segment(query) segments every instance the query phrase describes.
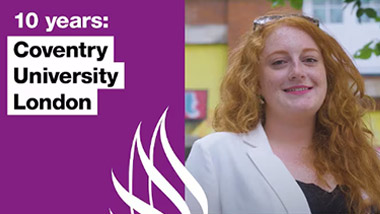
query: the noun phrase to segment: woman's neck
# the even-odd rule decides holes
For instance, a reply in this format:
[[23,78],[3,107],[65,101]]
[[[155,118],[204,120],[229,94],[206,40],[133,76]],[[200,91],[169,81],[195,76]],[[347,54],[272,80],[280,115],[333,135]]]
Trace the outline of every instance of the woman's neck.
[[297,147],[304,148],[308,147],[312,142],[313,135],[315,126],[315,116],[309,117],[298,117],[296,118],[289,115],[282,116],[273,114],[267,114],[265,123],[264,128],[271,144],[275,145],[277,144],[281,144],[280,147]]

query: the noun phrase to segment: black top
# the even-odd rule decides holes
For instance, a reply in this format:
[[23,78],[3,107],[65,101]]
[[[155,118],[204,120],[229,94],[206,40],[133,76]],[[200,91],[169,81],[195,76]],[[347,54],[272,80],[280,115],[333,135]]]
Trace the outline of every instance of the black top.
[[301,188],[306,198],[310,208],[312,214],[317,214],[321,213],[326,214],[345,213],[349,213],[347,208],[346,199],[344,194],[338,185],[332,192],[328,192],[322,189],[318,186],[314,184],[309,184],[296,180],[298,184]]

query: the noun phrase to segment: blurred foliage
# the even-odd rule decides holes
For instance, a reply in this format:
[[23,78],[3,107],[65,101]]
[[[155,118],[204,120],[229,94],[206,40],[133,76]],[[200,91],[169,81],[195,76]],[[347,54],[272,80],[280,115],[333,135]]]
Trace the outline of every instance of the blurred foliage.
[[[302,9],[303,1],[304,0],[286,0],[289,1],[291,6],[294,8],[299,10]],[[272,7],[277,7],[286,5],[285,4],[285,0],[267,0],[272,2]]]
[[[372,8],[363,8],[362,5],[362,1],[360,0],[342,0],[346,5],[345,7],[350,4],[354,4],[353,9],[354,10],[356,10],[356,18],[357,16],[359,22],[361,22],[361,19],[364,14],[370,19],[372,19],[376,22],[380,22],[380,14],[377,14],[376,10]],[[374,40],[373,40],[368,43],[362,48],[355,52],[354,56],[355,58],[364,59],[369,59],[372,55],[372,54],[376,56],[380,56],[380,42],[378,39]],[[301,10],[303,4],[303,0],[285,0],[289,1],[291,6],[296,9]],[[284,0],[267,0],[272,3],[272,7],[276,7],[283,6],[286,4]]]
[[364,47],[357,51],[356,52],[354,55],[355,58],[364,59],[369,59],[373,53],[375,56],[379,56],[380,54],[380,42],[370,41],[372,42],[367,43]]

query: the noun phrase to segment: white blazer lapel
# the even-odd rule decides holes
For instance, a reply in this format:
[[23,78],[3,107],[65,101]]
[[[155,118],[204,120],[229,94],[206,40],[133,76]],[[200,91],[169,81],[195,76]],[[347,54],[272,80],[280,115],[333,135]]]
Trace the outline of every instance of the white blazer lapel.
[[259,124],[256,129],[247,134],[248,135],[243,135],[243,140],[250,145],[254,147],[247,152],[250,158],[279,198],[287,211],[287,213],[310,213],[310,209],[308,205],[307,201],[301,189],[298,185],[293,177],[282,162],[272,151],[268,140],[264,130],[261,124]]

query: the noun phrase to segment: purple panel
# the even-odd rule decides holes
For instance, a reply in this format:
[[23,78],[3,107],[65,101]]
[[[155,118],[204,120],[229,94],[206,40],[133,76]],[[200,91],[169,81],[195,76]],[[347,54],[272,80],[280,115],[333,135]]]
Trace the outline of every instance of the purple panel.
[[[147,1],[113,0],[100,2],[92,1],[46,1],[39,0],[23,1],[9,1],[1,6],[0,57],[0,199],[0,213],[15,214],[37,213],[41,214],[96,213],[107,213],[110,207],[114,214],[130,213],[129,208],[118,196],[111,181],[111,168],[124,187],[128,188],[128,164],[133,137],[138,124],[142,121],[141,134],[144,146],[147,152],[154,128],[164,110],[169,106],[166,126],[171,146],[178,157],[183,161],[184,157],[184,1],[173,0],[163,1],[151,0]],[[115,62],[125,62],[125,90],[106,90],[98,92],[98,116],[6,116],[6,38],[11,35],[111,35],[115,37]],[[93,15],[109,16],[109,29],[56,29],[51,33],[46,33],[43,19],[46,15],[51,16],[55,15],[78,16]],[[163,154],[161,145],[158,140],[155,157],[155,165],[168,179],[183,196],[183,184],[178,178]],[[147,178],[136,153],[134,193],[143,200],[148,201]],[[40,25],[35,29],[18,29],[14,16],[20,12],[26,12],[35,11],[40,16]],[[155,205],[164,213],[178,213],[178,209],[154,186]]]

